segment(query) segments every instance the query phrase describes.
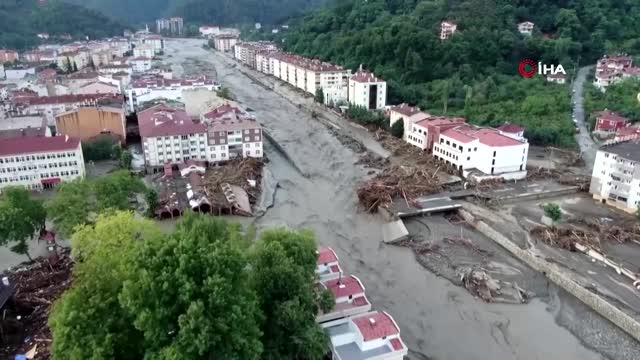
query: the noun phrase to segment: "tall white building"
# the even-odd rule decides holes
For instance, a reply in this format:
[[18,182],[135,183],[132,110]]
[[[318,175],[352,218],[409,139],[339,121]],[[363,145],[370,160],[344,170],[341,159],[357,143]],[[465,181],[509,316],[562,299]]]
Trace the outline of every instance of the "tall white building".
[[445,21],[441,22],[441,29],[440,38],[441,40],[445,40],[451,37],[457,30],[457,24],[450,21]]
[[348,101],[353,105],[363,107],[370,110],[384,109],[386,105],[387,85],[385,81],[377,77],[371,73],[361,69],[348,79]]
[[28,137],[23,137],[4,139],[0,139],[0,189],[9,186],[23,186],[31,190],[38,190],[51,188],[62,181],[67,181],[86,176],[84,162],[80,140],[66,136],[50,137]]
[[631,213],[635,212],[640,205],[640,140],[636,139],[629,141],[615,143],[601,147],[597,153],[594,164],[590,188],[590,192],[594,199]]

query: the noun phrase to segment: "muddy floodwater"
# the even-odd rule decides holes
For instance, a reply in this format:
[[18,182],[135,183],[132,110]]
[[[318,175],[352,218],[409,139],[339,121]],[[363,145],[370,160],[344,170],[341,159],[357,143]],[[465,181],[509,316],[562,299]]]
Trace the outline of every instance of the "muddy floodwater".
[[[399,324],[403,339],[409,347],[411,359],[483,360],[540,359],[586,360],[595,359],[640,359],[639,345],[615,327],[551,284],[544,294],[525,305],[489,304],[475,298],[464,289],[428,271],[419,265],[410,249],[383,245],[379,217],[366,214],[358,210],[354,188],[366,177],[367,170],[355,165],[358,155],[344,146],[321,124],[287,100],[257,84],[215,54],[203,49],[199,40],[171,41],[167,42],[166,61],[178,74],[205,70],[230,90],[241,104],[252,109],[255,115],[285,150],[300,171],[270,145],[264,147],[270,160],[268,167],[279,183],[273,207],[255,222],[259,229],[276,225],[313,229],[320,243],[334,247],[345,271],[359,276],[374,307],[389,312]],[[188,68],[197,59],[198,69]],[[540,276],[529,270],[526,276]]]

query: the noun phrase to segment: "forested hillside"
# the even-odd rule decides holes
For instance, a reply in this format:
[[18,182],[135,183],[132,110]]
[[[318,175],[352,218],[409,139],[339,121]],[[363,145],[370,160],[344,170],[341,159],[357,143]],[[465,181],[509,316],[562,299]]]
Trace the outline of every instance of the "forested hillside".
[[121,34],[125,27],[122,23],[110,19],[95,11],[56,0],[40,3],[35,0],[0,0],[0,47],[25,49],[36,45],[39,41],[36,35],[40,33],[48,33],[52,36],[70,34],[76,38],[83,38],[87,36],[92,39]]
[[124,19],[132,23],[152,22],[159,17],[176,15],[184,17],[187,22],[202,24],[234,24],[259,22],[268,23],[274,23],[295,15],[299,15],[317,5],[325,2],[325,0],[138,0],[134,1],[128,0],[64,0],[72,3],[82,5],[102,12],[115,18]]
[[[525,57],[551,64],[561,64],[571,73],[574,67],[592,63],[605,52],[621,50],[631,53],[640,53],[640,2],[635,0],[432,0],[343,0],[298,20],[295,31],[287,35],[284,43],[287,50],[336,62],[355,69],[361,63],[387,80],[390,86],[389,99],[391,103],[406,101],[437,113],[463,115],[480,124],[494,125],[503,121],[511,121],[525,125],[532,140],[537,143],[571,144],[573,129],[569,118],[570,102],[566,87],[547,83],[541,78],[525,79],[517,75],[518,63]],[[439,39],[440,23],[443,19],[458,23],[458,32],[446,42]],[[517,32],[517,23],[531,20],[536,26],[531,38]]]

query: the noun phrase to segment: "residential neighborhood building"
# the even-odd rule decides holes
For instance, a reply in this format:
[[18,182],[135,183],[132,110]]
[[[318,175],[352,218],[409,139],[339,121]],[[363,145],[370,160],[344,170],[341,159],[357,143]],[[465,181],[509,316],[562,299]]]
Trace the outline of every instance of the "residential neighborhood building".
[[117,65],[113,64],[109,64],[99,67],[97,70],[99,74],[113,74],[123,72],[130,74],[132,73],[132,68],[130,64]]
[[408,354],[408,349],[401,339],[399,327],[388,313],[381,311],[374,311],[348,318],[346,322],[340,322],[323,327],[329,338],[332,355],[332,359],[339,360],[349,360],[353,359],[364,360],[401,360]]
[[390,107],[389,112],[390,123],[389,126],[394,126],[395,122],[401,119],[403,120],[403,126],[404,130],[403,139],[406,140],[408,132],[410,128],[411,123],[409,119],[414,115],[420,113],[420,108],[415,106],[411,106],[405,103],[403,103],[398,105]]
[[597,152],[594,164],[589,192],[590,192],[595,200],[602,202],[627,212],[632,213],[636,211],[640,205],[640,140],[636,139],[628,141],[615,142],[602,146]]
[[215,35],[219,33],[221,27],[217,26],[213,26],[207,25],[205,26],[200,26],[199,28],[199,32],[202,37],[210,37]]
[[142,73],[147,71],[151,69],[152,65],[152,58],[146,57],[135,57],[128,60],[132,70],[135,73]]
[[613,141],[616,142],[626,141],[636,139],[640,139],[640,127],[634,126],[628,126],[617,130],[614,138]]
[[457,24],[450,21],[444,21],[441,24],[440,40],[445,40],[449,38],[456,32],[457,28]]
[[518,24],[518,31],[522,34],[531,36],[534,28],[534,23],[533,23],[529,21],[525,21]]
[[58,68],[64,71],[69,71],[80,70],[84,68],[89,65],[90,59],[89,53],[85,51],[78,51],[70,51],[58,53],[57,57],[56,62]]
[[205,76],[195,78],[173,79],[167,79],[158,75],[152,76],[145,76],[132,80],[127,91],[128,102],[131,111],[135,111],[136,107],[146,102],[161,98],[169,100],[174,100],[181,101],[183,90],[200,89],[206,89],[210,91],[218,90],[221,87],[212,79]]
[[270,42],[262,41],[260,42],[237,42],[234,46],[234,55],[235,59],[250,67],[251,68],[256,69],[256,53],[263,51],[269,51],[278,50],[274,43]]
[[155,55],[161,54],[164,50],[164,40],[161,35],[150,34],[146,34],[139,37],[136,41],[136,47],[142,45],[149,47],[153,49]]
[[150,170],[159,170],[165,163],[176,164],[190,160],[207,161],[207,125],[194,121],[184,110],[160,104],[138,113],[139,128],[143,149],[145,165]]
[[518,125],[506,122],[504,124],[496,128],[501,134],[515,139],[519,141],[527,141],[524,136],[525,129]]
[[438,160],[462,172],[465,177],[474,177],[478,179],[500,177],[509,180],[526,178],[526,167],[529,144],[523,140],[517,140],[503,134],[498,130],[489,128],[481,128],[468,125],[459,125],[442,132],[433,147],[432,154]]
[[148,58],[153,58],[155,55],[155,49],[152,45],[148,44],[140,44],[133,49],[133,56],[137,58],[141,57]]
[[321,282],[336,279],[342,276],[342,269],[340,268],[339,261],[338,257],[334,250],[330,247],[322,247],[317,250],[317,261],[316,268],[315,272]]
[[467,121],[463,118],[453,118],[437,116],[433,116],[422,112],[419,112],[409,117],[408,121],[410,125],[409,127],[405,129],[405,140],[409,143],[423,150],[427,150],[429,152],[433,152],[433,146],[437,143],[441,133],[447,130],[465,123]]
[[25,137],[0,139],[0,189],[9,186],[23,186],[31,190],[40,190],[50,188],[62,181],[68,181],[85,176],[84,162],[80,140],[66,136],[46,137]]
[[607,133],[612,133],[627,126],[630,122],[629,119],[609,110],[605,109],[605,110],[595,113],[595,117],[594,132]]
[[25,116],[20,116],[6,117],[0,120],[0,139],[30,137],[45,137],[52,136],[51,130],[47,125],[46,118],[39,115],[29,115]]
[[385,108],[386,104],[387,89],[387,85],[385,81],[377,77],[372,73],[362,70],[362,65],[359,71],[349,78],[348,85],[348,101],[353,105],[363,107],[370,110],[376,110]]
[[107,82],[96,81],[98,82],[94,82],[88,83],[80,87],[74,91],[74,94],[84,95],[87,94],[109,94],[116,95],[121,93],[120,86]]
[[263,139],[262,128],[255,118],[238,108],[227,104],[224,104],[202,115],[202,122],[207,125],[208,133],[208,150],[207,161],[212,162],[223,161],[235,158],[244,158],[249,157],[262,158],[264,154],[263,149]]
[[47,124],[51,126],[55,125],[55,116],[60,113],[74,109],[81,106],[112,104],[118,104],[118,107],[122,105],[123,101],[121,97],[113,97],[112,95],[98,94],[87,94],[83,95],[71,95],[49,96],[28,96],[18,97],[11,100],[11,112],[15,114],[27,115],[34,114],[42,114],[47,120]]
[[17,51],[8,49],[0,49],[0,63],[9,63],[14,62],[19,60],[19,55]]
[[239,40],[238,36],[234,34],[220,34],[213,37],[214,47],[217,50],[223,52],[227,52],[231,51]]
[[24,52],[21,57],[25,62],[32,63],[42,63],[40,62],[55,63],[57,60],[57,52],[51,49],[49,50],[35,50]]
[[604,92],[608,86],[623,79],[631,77],[640,77],[640,68],[633,65],[633,58],[625,54],[617,54],[613,55],[606,55],[597,61],[595,75],[594,83],[592,84]]
[[183,18],[179,17],[172,17],[167,19],[165,18],[156,20],[156,26],[157,32],[161,34],[166,33],[173,35],[182,35],[183,33],[184,23]]
[[36,73],[36,68],[34,67],[19,67],[15,68],[6,68],[5,71],[5,76],[7,80],[16,80],[23,79],[28,76],[37,74]]
[[89,141],[102,134],[108,134],[115,138],[119,139],[122,144],[126,144],[126,121],[124,109],[121,107],[99,106],[83,106],[66,112],[60,113],[55,116],[56,122],[56,129],[57,135],[66,135],[75,138],[79,138],[84,142]]
[[365,289],[360,279],[353,275],[348,276],[341,276],[335,279],[326,280],[319,283],[321,288],[331,291],[335,300],[335,305],[333,309],[326,313],[320,311],[316,318],[316,322],[323,323],[344,319],[348,317],[369,312],[371,309],[371,304],[365,294]]

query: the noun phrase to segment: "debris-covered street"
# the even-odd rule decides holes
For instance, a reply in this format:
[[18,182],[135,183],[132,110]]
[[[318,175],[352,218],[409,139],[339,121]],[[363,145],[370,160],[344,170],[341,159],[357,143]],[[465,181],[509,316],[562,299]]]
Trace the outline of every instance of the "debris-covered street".
[[[356,189],[369,176],[370,168],[356,165],[362,157],[345,145],[320,122],[289,101],[245,76],[219,54],[202,49],[202,40],[167,41],[165,61],[172,65],[176,73],[194,71],[186,67],[197,65],[198,70],[216,73],[219,82],[230,90],[243,106],[250,108],[286,154],[279,152],[272,146],[264,146],[270,162],[266,166],[278,182],[274,205],[255,222],[259,228],[277,225],[314,229],[320,243],[335,248],[346,272],[358,275],[367,287],[367,294],[379,310],[387,310],[393,313],[401,328],[403,338],[409,347],[411,359],[617,359],[640,359],[638,345],[620,330],[553,285],[540,278],[496,247],[496,257],[504,261],[496,262],[496,267],[510,273],[516,283],[538,294],[526,305],[488,303],[472,295],[466,290],[420,266],[410,248],[382,245],[381,222],[379,216],[367,214],[358,204]],[[448,222],[442,224],[430,223],[429,228],[441,234],[459,229]],[[369,140],[375,142],[372,133]]]

